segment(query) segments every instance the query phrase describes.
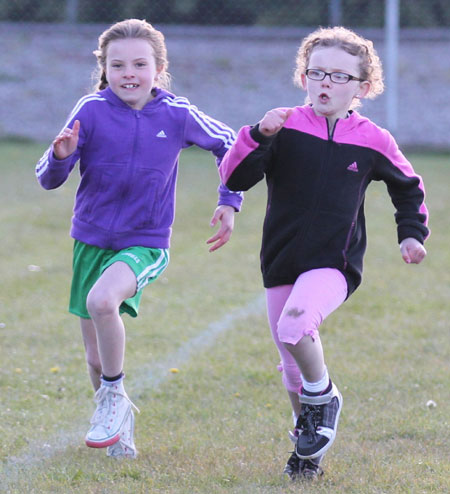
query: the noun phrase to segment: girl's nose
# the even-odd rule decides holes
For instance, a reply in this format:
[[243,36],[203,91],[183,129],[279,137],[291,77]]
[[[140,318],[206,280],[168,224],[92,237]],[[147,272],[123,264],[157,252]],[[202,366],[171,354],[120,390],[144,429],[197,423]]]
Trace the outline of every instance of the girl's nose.
[[131,78],[129,77],[134,77],[134,71],[132,67],[126,67],[124,73],[124,77]]

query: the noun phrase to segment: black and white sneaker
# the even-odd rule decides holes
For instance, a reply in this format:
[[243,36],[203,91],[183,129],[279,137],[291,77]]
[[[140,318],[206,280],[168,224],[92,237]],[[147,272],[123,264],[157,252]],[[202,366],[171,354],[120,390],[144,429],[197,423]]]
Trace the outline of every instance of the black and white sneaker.
[[309,396],[302,393],[298,396],[301,403],[301,412],[297,422],[296,427],[299,433],[295,451],[298,457],[303,460],[307,460],[317,458],[323,455],[333,443],[336,436],[338,421],[343,401],[342,396],[333,382],[329,393],[317,396]]
[[295,450],[291,455],[287,462],[283,472],[284,474],[288,475],[291,480],[294,481],[298,479],[313,480],[323,475],[323,470],[320,466],[321,457],[314,459],[305,460],[301,459],[297,456]]
[[283,471],[283,473],[288,475],[292,481],[296,480],[300,475],[300,461],[304,461],[298,458],[295,451],[293,451],[287,462]]

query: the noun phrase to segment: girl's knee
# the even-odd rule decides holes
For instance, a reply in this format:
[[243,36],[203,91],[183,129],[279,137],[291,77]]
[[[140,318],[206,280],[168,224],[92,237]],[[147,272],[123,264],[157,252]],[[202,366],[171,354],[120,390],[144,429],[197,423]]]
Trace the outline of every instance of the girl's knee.
[[114,302],[105,294],[96,292],[91,290],[87,296],[86,305],[87,310],[90,316],[94,319],[100,317],[109,316],[117,313],[118,308]]
[[278,335],[279,339],[287,349],[287,345],[296,345],[300,340],[306,336],[310,336],[314,339],[318,338],[320,321],[303,310],[296,308],[288,308],[283,313],[278,323]]

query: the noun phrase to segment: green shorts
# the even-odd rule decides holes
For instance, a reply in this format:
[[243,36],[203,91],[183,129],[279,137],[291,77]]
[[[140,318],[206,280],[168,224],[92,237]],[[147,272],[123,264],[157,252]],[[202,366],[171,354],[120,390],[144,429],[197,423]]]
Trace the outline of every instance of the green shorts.
[[69,306],[69,312],[81,317],[91,319],[86,307],[87,296],[92,287],[108,267],[118,261],[124,262],[132,269],[136,276],[136,294],[122,303],[119,309],[121,313],[125,312],[135,318],[138,314],[139,306],[143,288],[157,279],[167,266],[169,262],[169,250],[136,246],[117,251],[107,249],[103,249],[75,240],[73,251],[73,274]]

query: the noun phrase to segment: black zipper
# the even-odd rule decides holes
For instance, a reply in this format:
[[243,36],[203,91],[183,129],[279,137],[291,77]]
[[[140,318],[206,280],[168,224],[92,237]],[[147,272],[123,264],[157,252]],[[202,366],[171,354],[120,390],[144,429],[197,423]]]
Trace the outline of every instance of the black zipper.
[[304,238],[311,226],[317,215],[317,210],[321,200],[322,196],[323,188],[324,188],[327,169],[327,165],[330,161],[330,157],[332,153],[333,137],[334,131],[336,127],[337,119],[330,135],[328,120],[326,119],[328,137],[327,146],[327,152],[320,165],[321,168],[319,172],[319,186],[317,192],[309,218],[304,224],[300,231],[297,233],[297,237],[301,239]]

